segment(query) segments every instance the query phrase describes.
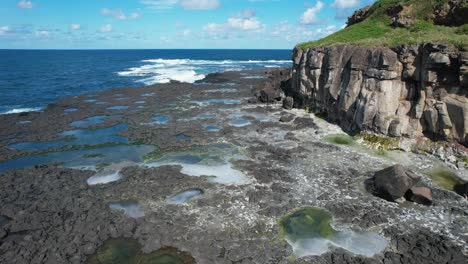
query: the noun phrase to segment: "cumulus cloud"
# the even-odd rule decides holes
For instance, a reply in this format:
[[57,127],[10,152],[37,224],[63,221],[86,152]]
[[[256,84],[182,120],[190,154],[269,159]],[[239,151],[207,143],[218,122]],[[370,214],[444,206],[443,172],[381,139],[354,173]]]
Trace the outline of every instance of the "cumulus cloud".
[[29,9],[33,8],[34,4],[30,1],[22,0],[18,2],[18,7],[24,9]]
[[79,24],[71,24],[70,27],[71,30],[77,30],[81,29],[81,25]]
[[0,36],[5,35],[10,31],[10,28],[7,26],[1,26],[0,29]]
[[361,4],[361,1],[359,0],[335,0],[331,5],[331,7],[338,8],[336,9],[341,9],[352,8],[357,6]]
[[307,9],[301,17],[300,19],[300,23],[303,24],[309,25],[312,24],[316,24],[320,23],[320,22],[317,17],[317,14],[324,6],[323,2],[319,1],[317,1],[316,5],[312,7]]
[[208,24],[204,26],[203,31],[209,33],[228,33],[228,31],[236,30],[245,31],[252,31],[259,30],[265,27],[257,18],[255,10],[251,9],[246,9],[241,14],[234,16],[229,17],[226,23],[221,24],[213,23]]
[[99,30],[99,32],[103,33],[107,33],[112,31],[113,29],[112,25],[110,24],[109,24],[102,26]]
[[167,10],[172,8],[177,5],[178,5],[187,10],[206,10],[219,8],[220,4],[219,0],[140,0],[140,3],[147,5],[150,9],[161,10]]
[[240,15],[234,17],[230,17],[228,20],[228,25],[232,28],[242,30],[255,30],[259,29],[263,27],[262,23],[256,18],[256,14],[255,10],[251,9],[248,9],[243,11]]
[[114,17],[115,19],[122,20],[131,20],[135,19],[140,18],[141,14],[137,12],[131,13],[130,16],[127,16],[121,9],[117,9],[113,10],[107,8],[103,8],[102,10],[101,8],[101,14],[104,15],[108,15]]

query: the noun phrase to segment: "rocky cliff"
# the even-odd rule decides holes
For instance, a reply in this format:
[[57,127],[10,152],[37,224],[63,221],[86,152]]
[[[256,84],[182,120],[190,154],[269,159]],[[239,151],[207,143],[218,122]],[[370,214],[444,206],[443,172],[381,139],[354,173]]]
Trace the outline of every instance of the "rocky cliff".
[[460,50],[451,45],[420,44],[422,45],[400,45],[392,49],[380,47],[370,48],[348,45],[334,45],[323,47],[315,47],[304,49],[296,47],[293,53],[292,81],[285,91],[286,96],[294,98],[294,107],[307,107],[314,112],[326,115],[329,120],[336,122],[349,132],[370,131],[391,136],[403,136],[414,137],[424,135],[432,137],[456,140],[466,146],[468,142],[468,52]]

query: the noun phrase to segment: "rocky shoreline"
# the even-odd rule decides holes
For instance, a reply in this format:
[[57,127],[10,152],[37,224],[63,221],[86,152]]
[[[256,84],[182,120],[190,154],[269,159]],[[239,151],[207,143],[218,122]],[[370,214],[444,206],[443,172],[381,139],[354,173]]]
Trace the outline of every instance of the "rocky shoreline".
[[[466,199],[444,187],[444,178],[431,178],[432,172],[445,166],[431,156],[395,151],[377,152],[350,138],[339,127],[303,110],[296,109],[284,110],[280,104],[256,104],[253,95],[259,88],[265,88],[273,80],[289,78],[281,72],[247,71],[212,74],[196,84],[175,83],[114,90],[66,98],[48,106],[44,111],[0,116],[0,263],[105,263],[126,249],[134,253],[128,259],[142,261],[164,258],[179,263],[466,263],[468,256],[468,203]],[[381,170],[395,164],[401,164],[413,171],[424,185],[432,188],[433,203],[429,206],[406,202],[393,203],[372,195],[365,189],[365,181]],[[290,241],[295,227],[282,225],[303,208],[319,208],[329,213],[330,233],[319,232],[328,243],[321,254],[298,254],[301,240]],[[369,241],[383,241],[383,250],[368,252],[363,249]],[[323,211],[305,211],[315,217]],[[358,243],[345,244],[349,239]]]

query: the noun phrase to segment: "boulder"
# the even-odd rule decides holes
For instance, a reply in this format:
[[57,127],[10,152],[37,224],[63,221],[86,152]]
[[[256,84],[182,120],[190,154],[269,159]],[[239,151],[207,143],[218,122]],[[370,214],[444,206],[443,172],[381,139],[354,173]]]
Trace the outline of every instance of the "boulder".
[[420,204],[427,205],[431,205],[433,201],[432,190],[426,187],[411,187],[413,188],[409,189],[405,195],[405,198],[410,201]]
[[347,22],[347,27],[358,23],[361,22],[371,15],[371,6],[367,6],[363,8],[355,11],[348,19]]
[[400,165],[395,165],[382,170],[375,173],[373,179],[374,194],[389,201],[395,202],[398,199],[404,196],[410,188],[411,188],[420,180],[420,176],[418,176],[411,171]]
[[294,101],[293,97],[287,96],[289,97],[286,97],[283,101],[283,108],[288,110],[292,109],[294,105]]
[[294,115],[286,114],[285,114],[281,116],[279,120],[281,122],[290,122],[294,119]]

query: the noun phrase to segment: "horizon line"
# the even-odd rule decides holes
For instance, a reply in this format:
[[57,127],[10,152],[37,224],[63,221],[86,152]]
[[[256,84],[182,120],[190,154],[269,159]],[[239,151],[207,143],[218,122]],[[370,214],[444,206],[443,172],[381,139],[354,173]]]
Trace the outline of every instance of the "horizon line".
[[235,48],[192,48],[194,49],[186,48],[120,48],[122,49],[116,48],[96,48],[70,49],[66,49],[56,48],[58,49],[50,48],[0,48],[0,51],[19,50],[23,50],[40,51],[44,50],[45,51],[50,50],[71,51],[75,51],[96,50],[289,50],[293,51],[293,48],[289,49],[286,48],[282,49],[270,49],[250,48],[241,48],[237,49]]

